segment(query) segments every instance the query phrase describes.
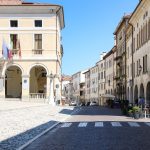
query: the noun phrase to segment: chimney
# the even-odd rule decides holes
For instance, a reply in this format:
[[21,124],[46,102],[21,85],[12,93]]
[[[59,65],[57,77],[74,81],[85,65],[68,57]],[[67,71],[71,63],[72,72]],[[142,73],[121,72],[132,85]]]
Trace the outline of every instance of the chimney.
[[104,52],[100,54],[100,60],[103,60],[103,58],[106,54],[106,52]]
[[0,5],[17,5],[22,4],[22,0],[0,0]]

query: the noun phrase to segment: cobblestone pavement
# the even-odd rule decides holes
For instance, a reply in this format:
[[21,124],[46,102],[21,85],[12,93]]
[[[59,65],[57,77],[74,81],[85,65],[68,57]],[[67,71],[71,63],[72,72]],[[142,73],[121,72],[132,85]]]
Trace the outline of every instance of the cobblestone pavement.
[[65,106],[64,107],[60,106],[51,106],[47,104],[20,102],[18,102],[0,101],[0,150],[11,150],[15,149],[19,147],[37,135],[57,122],[59,122],[66,118],[72,113],[74,108]]
[[[121,115],[120,111],[116,109],[111,110],[111,109],[95,107],[86,107],[77,113],[79,114],[72,115],[72,117],[67,120],[67,122],[62,123],[53,130],[44,135],[39,139],[38,139],[25,148],[25,150],[36,150],[34,149],[43,150],[148,150],[150,146],[149,138],[150,134],[150,122],[140,122],[140,120],[136,120],[127,118]],[[88,116],[88,122],[86,117],[86,116]],[[116,121],[109,121],[114,119]],[[95,116],[97,116],[97,121],[95,117]]]

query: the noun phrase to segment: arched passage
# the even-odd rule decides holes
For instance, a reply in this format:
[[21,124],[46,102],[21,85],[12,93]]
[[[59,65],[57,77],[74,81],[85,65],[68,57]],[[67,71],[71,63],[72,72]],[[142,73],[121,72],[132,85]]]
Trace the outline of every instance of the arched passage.
[[112,88],[111,90],[111,94],[113,94]]
[[46,78],[47,74],[46,69],[42,66],[37,65],[39,66],[34,66],[30,71],[30,97],[33,98],[45,98],[46,96],[46,92],[47,88],[46,90],[47,82],[47,76]]
[[146,90],[146,102],[150,107],[150,82],[148,82]]
[[22,73],[21,69],[17,66],[11,66],[7,68],[5,72],[5,97],[8,98],[21,98],[22,96]]
[[129,97],[130,90],[129,92],[129,88],[128,86],[127,93],[127,100],[131,101],[130,100],[130,95]]
[[138,88],[136,84],[134,91],[134,101],[137,105],[138,103]]
[[140,97],[144,98],[145,97],[144,94],[144,87],[142,83],[140,86]]
[[130,93],[130,102],[134,103],[133,102],[133,94],[132,96],[133,92],[132,94],[133,90],[131,86],[129,93]]

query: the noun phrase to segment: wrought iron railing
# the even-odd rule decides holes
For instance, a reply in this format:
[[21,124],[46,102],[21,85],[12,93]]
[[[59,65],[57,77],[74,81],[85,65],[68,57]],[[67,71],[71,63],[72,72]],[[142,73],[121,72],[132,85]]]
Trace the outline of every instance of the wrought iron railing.
[[30,99],[46,99],[47,98],[46,93],[30,93],[29,96]]
[[32,52],[33,55],[42,55],[43,50],[41,49],[33,49]]

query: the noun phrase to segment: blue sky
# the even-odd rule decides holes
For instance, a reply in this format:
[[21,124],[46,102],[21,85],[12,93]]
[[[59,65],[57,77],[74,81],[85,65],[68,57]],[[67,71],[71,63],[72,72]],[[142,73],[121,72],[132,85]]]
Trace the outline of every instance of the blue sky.
[[99,59],[100,53],[104,51],[106,52],[110,50],[114,45],[114,38],[113,33],[120,20],[125,13],[129,13],[133,12],[139,1],[140,0],[103,0],[105,1],[99,0],[29,0],[35,2],[42,2],[62,5],[64,7],[65,23],[65,27],[62,32],[64,52],[62,71],[65,74],[71,75],[81,70],[83,70],[93,66]]

